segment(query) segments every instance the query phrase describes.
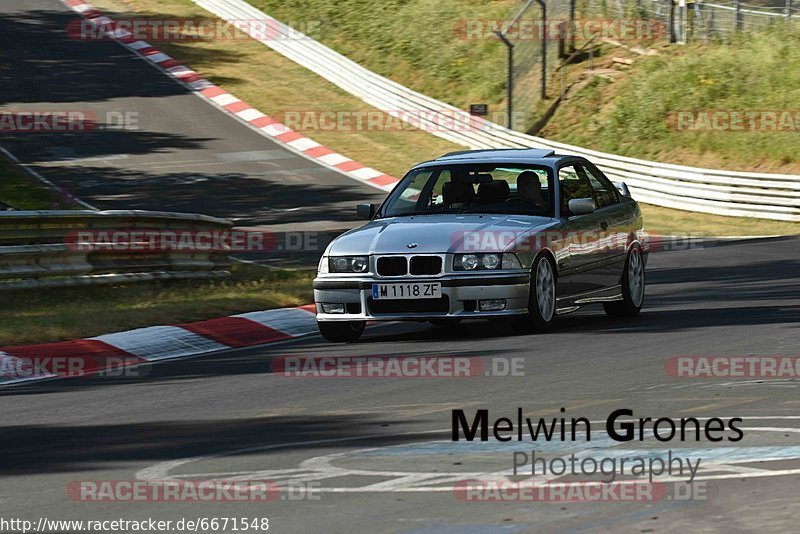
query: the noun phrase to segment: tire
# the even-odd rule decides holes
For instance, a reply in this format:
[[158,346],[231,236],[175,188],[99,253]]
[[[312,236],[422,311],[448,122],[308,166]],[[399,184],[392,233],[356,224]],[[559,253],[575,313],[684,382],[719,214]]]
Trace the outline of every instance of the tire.
[[336,343],[351,342],[357,341],[361,336],[365,328],[366,321],[345,321],[343,322],[317,322],[318,327],[321,334],[326,340]]
[[533,332],[540,333],[548,331],[555,320],[556,314],[556,273],[553,262],[547,254],[540,254],[535,258],[531,272],[530,292],[528,309],[530,313],[517,319],[516,325],[518,329],[524,332]]
[[644,301],[645,291],[645,281],[644,264],[641,251],[638,247],[633,247],[628,254],[621,280],[621,284],[622,300],[603,304],[606,314],[610,317],[620,318],[623,317],[633,317],[639,314]]
[[432,324],[437,327],[448,328],[454,328],[458,326],[461,322],[461,318],[447,318],[443,319],[433,319],[428,321]]

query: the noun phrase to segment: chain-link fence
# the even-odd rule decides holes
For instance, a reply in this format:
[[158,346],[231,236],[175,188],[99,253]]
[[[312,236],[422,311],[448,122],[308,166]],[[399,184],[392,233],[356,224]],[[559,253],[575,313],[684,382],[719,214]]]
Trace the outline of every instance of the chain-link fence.
[[788,21],[796,24],[800,19],[800,8],[793,6],[791,0],[787,0],[782,6],[772,5],[757,6],[733,2],[693,3],[688,10],[687,32],[688,38],[703,39],[723,39],[738,30],[743,31],[749,31],[762,30],[780,24],[784,24]]
[[507,23],[500,33],[510,55],[510,92],[509,127],[520,131],[531,125],[542,112],[542,101],[544,97],[551,99],[559,96],[558,86],[548,87],[554,73],[565,58],[597,37],[607,37],[626,44],[637,45],[659,41],[686,42],[690,40],[725,40],[738,31],[754,31],[789,23],[797,24],[800,20],[800,0],[766,0],[760,5],[745,4],[736,0],[708,2],[685,0],[526,0],[520,2],[512,11]]
[[569,1],[540,1],[530,0],[521,3],[503,30],[506,46],[510,53],[510,71],[513,96],[508,114],[510,128],[521,129],[532,123],[535,118],[537,105],[547,92],[546,81],[554,71],[565,51],[566,36],[568,32],[568,22],[571,18],[571,5]]

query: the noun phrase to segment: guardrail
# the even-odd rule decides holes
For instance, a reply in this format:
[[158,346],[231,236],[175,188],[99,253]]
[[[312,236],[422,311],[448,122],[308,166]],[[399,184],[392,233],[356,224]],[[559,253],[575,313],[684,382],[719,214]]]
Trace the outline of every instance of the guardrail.
[[38,287],[61,287],[163,279],[215,278],[229,276],[230,260],[226,251],[212,250],[136,250],[120,251],[114,247],[80,246],[80,241],[72,238],[80,232],[111,231],[226,231],[232,227],[232,222],[203,215],[139,211],[66,211],[16,211],[0,212],[0,289],[22,289]]
[[[590,150],[520,133],[477,117],[472,117],[462,110],[419,93],[368,70],[307,36],[300,38],[297,32],[242,0],[192,0],[198,5],[250,33],[251,37],[379,109],[402,119],[407,111],[415,122],[428,126],[431,133],[460,145],[475,149],[513,147],[549,148],[586,157],[595,163],[614,181],[626,181],[637,200],[659,206],[712,214],[792,221],[800,221],[800,177],[794,175],[753,173],[699,168],[648,161]],[[257,25],[247,24],[253,20],[269,20],[274,27],[269,36],[259,35]]]

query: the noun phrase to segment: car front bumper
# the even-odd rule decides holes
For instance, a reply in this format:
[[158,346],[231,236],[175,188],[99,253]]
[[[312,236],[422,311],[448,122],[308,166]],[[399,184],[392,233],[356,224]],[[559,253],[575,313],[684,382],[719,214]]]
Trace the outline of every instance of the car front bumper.
[[[313,286],[318,321],[354,321],[359,320],[382,321],[395,321],[400,320],[415,321],[452,318],[475,318],[520,315],[528,312],[530,276],[528,272],[460,276],[397,278],[361,278],[325,276],[314,279]],[[372,296],[372,285],[378,283],[441,283],[442,299],[388,300],[373,301]],[[496,311],[480,311],[480,301],[505,299],[505,309]],[[345,304],[346,313],[323,313],[321,303]]]

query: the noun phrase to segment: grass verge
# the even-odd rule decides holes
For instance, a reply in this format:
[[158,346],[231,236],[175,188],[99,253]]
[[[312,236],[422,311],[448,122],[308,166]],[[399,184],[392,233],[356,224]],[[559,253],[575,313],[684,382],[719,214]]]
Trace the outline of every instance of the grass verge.
[[59,341],[82,338],[147,326],[196,321],[239,313],[307,304],[313,301],[311,282],[314,272],[273,270],[258,265],[235,263],[232,268],[232,277],[224,280],[206,281],[183,280],[93,287],[88,291],[84,288],[72,288],[24,291],[8,291],[0,294],[3,301],[3,317],[0,323],[0,346]]
[[800,235],[800,223],[741,217],[729,217],[677,210],[644,204],[640,204],[643,216],[645,229],[650,233],[665,235],[718,236],[755,236],[778,235]]
[[[568,143],[628,156],[676,164],[743,171],[800,174],[800,114],[797,104],[800,100],[800,34],[777,27],[772,30],[738,35],[731,43],[693,43],[683,46],[663,46],[657,56],[635,57],[632,67],[599,62],[600,66],[617,70],[613,79],[596,76],[562,106],[542,132],[544,136]],[[768,114],[762,122],[760,112],[780,112],[770,121]],[[748,112],[755,120],[746,119]]]
[[75,206],[69,206],[59,193],[39,183],[32,177],[19,170],[0,156],[0,203],[22,210],[68,209]]

